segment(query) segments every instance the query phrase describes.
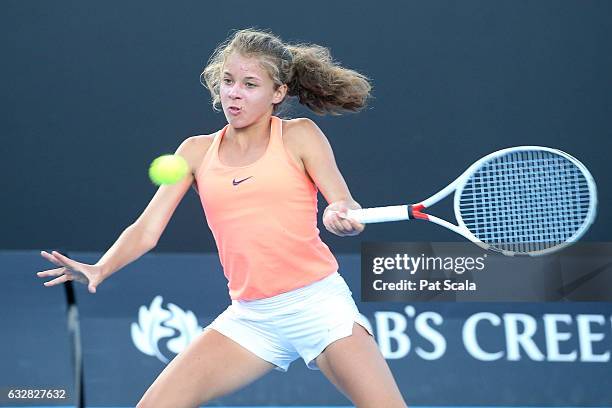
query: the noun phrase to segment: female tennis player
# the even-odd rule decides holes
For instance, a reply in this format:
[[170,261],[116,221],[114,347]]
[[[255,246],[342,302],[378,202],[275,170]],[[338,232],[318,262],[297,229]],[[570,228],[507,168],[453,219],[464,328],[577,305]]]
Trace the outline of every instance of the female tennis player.
[[91,294],[109,276],[155,247],[179,202],[192,185],[198,191],[209,226],[215,238],[232,302],[188,347],[171,361],[142,397],[137,407],[195,407],[241,388],[274,369],[286,371],[291,363],[301,357],[309,368],[321,370],[328,379],[358,407],[392,408],[406,405],[389,369],[353,300],[349,288],[338,272],[338,264],[327,246],[321,241],[317,227],[317,190],[321,192],[329,204],[323,214],[323,224],[331,232],[340,236],[357,235],[365,226],[345,216],[348,209],[359,208],[337,167],[329,142],[315,123],[307,119],[282,120],[274,115],[289,95],[319,114],[356,111],[365,106],[371,88],[367,78],[334,62],[326,48],[315,45],[288,45],[270,33],[250,29],[239,31],[216,49],[202,75],[216,108],[221,107],[229,124],[214,134],[189,137],[176,150],[190,164],[191,174],[177,184],[160,187],[140,217],[122,233],[114,244],[95,265],[83,264],[55,252],[41,254],[59,268],[37,273],[41,277],[55,277],[44,284],[50,287],[73,279],[86,284]]

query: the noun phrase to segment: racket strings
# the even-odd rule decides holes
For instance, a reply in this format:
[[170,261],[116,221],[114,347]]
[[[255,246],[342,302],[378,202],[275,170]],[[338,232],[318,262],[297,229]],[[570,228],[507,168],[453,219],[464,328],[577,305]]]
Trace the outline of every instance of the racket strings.
[[[546,230],[539,230],[532,228],[533,217],[530,218],[526,218],[527,223],[520,223],[515,225],[515,231],[511,236],[512,239],[519,239],[523,241],[530,242],[530,241],[546,239],[548,237],[541,235],[546,233]],[[531,183],[530,187],[538,187],[538,189],[522,191],[522,194],[532,201],[532,205],[536,210],[541,209],[542,205],[537,204],[544,204],[544,210],[549,211],[551,210],[545,204],[550,203],[545,199],[551,198],[547,191],[540,191],[539,187],[541,187],[542,183],[537,183],[535,184]],[[534,177],[534,174],[542,170],[540,163],[534,163],[532,161],[526,164],[532,166],[531,168],[527,167],[530,171],[524,171],[524,166],[517,166],[523,169],[521,176],[526,177]],[[536,201],[534,206],[533,201],[534,196],[538,198],[542,198],[544,201],[540,203]],[[499,174],[499,166],[491,166],[496,173]],[[528,234],[515,233],[517,231],[524,231],[527,229]],[[523,215],[519,207],[519,211],[514,211],[514,215],[518,214]],[[566,215],[559,211],[557,211],[555,216]],[[505,225],[508,221],[506,216],[506,219],[502,219],[502,224]],[[551,217],[545,217],[543,221],[549,221]],[[548,160],[545,165],[550,166],[552,163]],[[512,167],[516,168],[515,163],[511,163]],[[557,228],[553,228],[554,232],[558,233]],[[511,192],[516,193],[514,187]],[[540,235],[529,236],[530,234],[534,235],[534,233]],[[496,190],[499,192],[500,188]],[[529,231],[534,230],[533,233]],[[495,203],[498,204],[499,200]],[[559,182],[554,184],[560,184]],[[535,180],[541,180],[539,179],[534,179]],[[514,184],[512,184],[513,188]]]
[[472,175],[464,187],[459,198],[459,208],[462,220],[468,229],[480,240],[499,249],[517,252],[530,252],[543,250],[568,241],[581,227],[588,216],[590,205],[589,184],[581,170],[567,158],[547,151],[519,151],[500,156],[486,163]]

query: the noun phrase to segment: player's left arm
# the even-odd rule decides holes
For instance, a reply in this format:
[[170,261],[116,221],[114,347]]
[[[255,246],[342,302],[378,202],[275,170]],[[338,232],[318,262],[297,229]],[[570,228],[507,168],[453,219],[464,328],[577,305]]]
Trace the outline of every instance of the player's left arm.
[[337,166],[331,145],[321,129],[310,119],[296,119],[294,125],[293,140],[298,147],[297,151],[306,171],[326,200],[328,205],[323,214],[323,223],[329,231],[339,236],[356,235],[363,231],[365,225],[345,217],[348,210],[361,208],[360,204],[354,200],[344,179]]

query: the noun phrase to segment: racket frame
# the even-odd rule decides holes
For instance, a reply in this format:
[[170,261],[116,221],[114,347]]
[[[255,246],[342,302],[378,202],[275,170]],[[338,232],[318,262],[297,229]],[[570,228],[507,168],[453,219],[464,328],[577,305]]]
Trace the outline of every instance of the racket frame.
[[[527,254],[531,256],[544,255],[561,249],[578,240],[588,229],[593,222],[596,214],[597,200],[596,184],[588,169],[582,163],[572,156],[560,150],[541,146],[518,146],[498,150],[483,157],[467,168],[463,173],[447,186],[425,200],[415,204],[372,208],[348,211],[347,216],[363,223],[368,223],[418,219],[430,221],[461,235],[485,249],[492,250],[510,256],[518,254]],[[467,227],[460,212],[460,202],[461,194],[471,176],[481,168],[484,163],[506,154],[523,151],[541,151],[548,152],[562,156],[574,164],[584,176],[588,185],[589,195],[589,207],[585,220],[581,226],[572,236],[562,243],[542,250],[532,251],[525,253],[499,249],[478,239]],[[453,206],[457,225],[433,215],[422,212],[454,192]]]

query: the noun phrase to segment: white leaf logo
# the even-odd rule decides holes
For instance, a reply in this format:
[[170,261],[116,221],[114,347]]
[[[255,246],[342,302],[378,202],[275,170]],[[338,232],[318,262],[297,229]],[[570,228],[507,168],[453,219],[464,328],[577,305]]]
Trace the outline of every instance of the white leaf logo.
[[199,326],[196,317],[192,311],[188,311],[186,312],[174,304],[170,303],[167,305],[173,316],[166,322],[166,326],[176,329],[180,335],[179,336],[168,341],[167,346],[169,350],[177,354],[184,350],[191,341],[202,331],[202,327]]
[[158,343],[160,339],[171,336],[174,334],[172,329],[162,326],[163,323],[170,318],[170,312],[161,307],[163,299],[161,296],[155,296],[148,310],[144,305],[139,308],[139,322],[131,324],[131,334],[133,342],[140,351],[151,356],[155,356],[160,360],[165,363],[169,361],[160,351],[158,347]]
[[[177,354],[184,350],[191,341],[202,331],[202,327],[199,326],[196,317],[192,311],[185,311],[175,304],[169,303],[168,310],[162,308],[163,297],[158,295],[152,301],[148,310],[144,305],[139,308],[138,319],[138,323],[131,323],[131,334],[133,342],[138,349],[145,354],[156,357],[162,362],[167,363],[170,359],[162,354],[158,345],[161,340],[165,338],[171,338],[166,344],[167,348],[172,352]],[[175,334],[175,329],[178,336],[172,338]]]

